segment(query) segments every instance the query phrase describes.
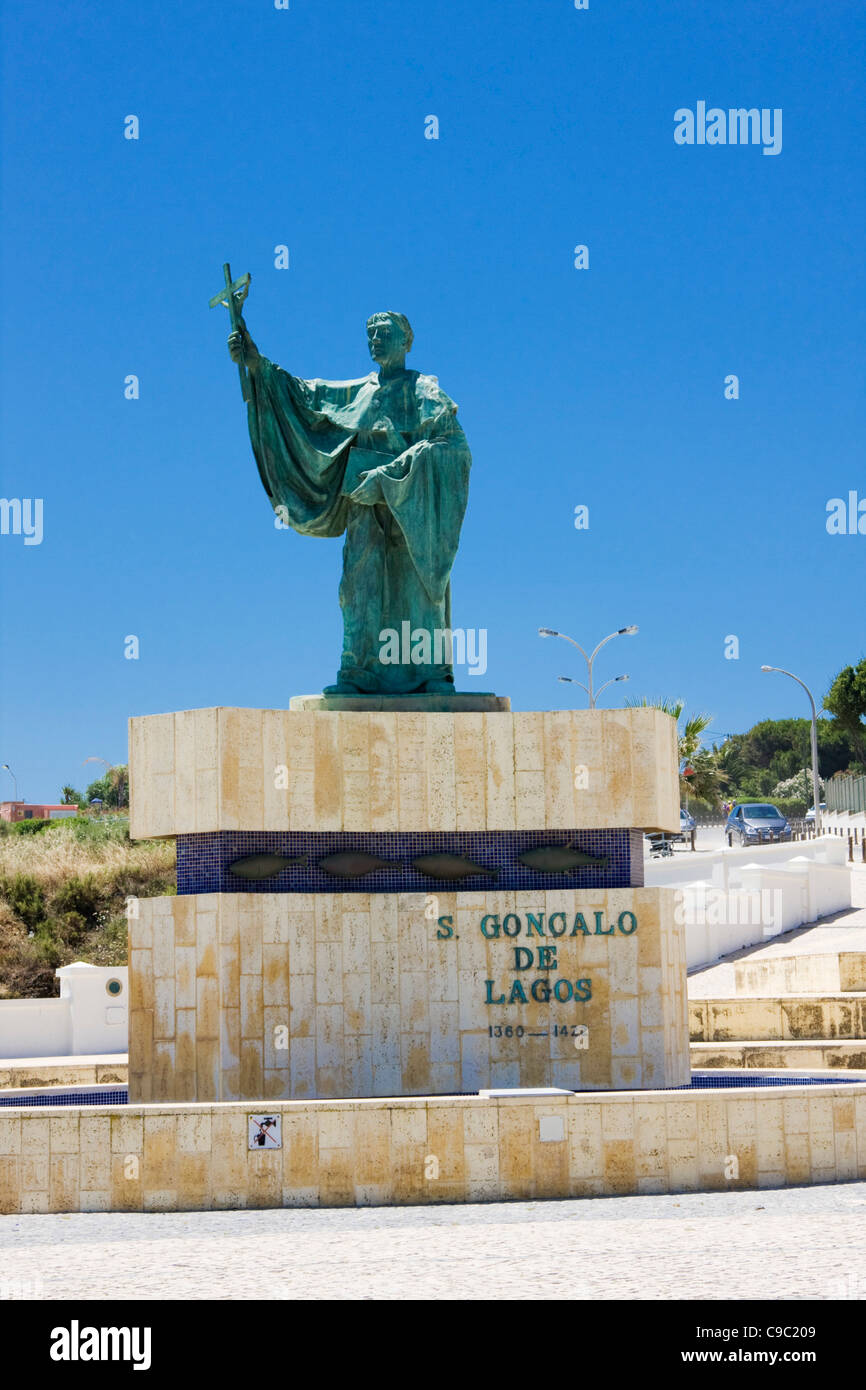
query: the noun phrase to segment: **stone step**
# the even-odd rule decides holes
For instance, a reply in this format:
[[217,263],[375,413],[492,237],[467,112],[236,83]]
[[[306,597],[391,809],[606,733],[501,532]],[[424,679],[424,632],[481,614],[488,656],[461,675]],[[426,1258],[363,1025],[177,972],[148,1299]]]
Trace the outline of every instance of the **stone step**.
[[689,1000],[689,1028],[691,1041],[709,1043],[760,1039],[765,1041],[814,1039],[821,1040],[866,1040],[866,993],[787,994],[761,998],[693,999]]
[[724,1043],[712,1042],[694,1042],[689,1046],[692,1068],[756,1068],[776,1070],[783,1069],[799,1070],[850,1069],[866,1071],[866,1041],[792,1040],[773,1042],[750,1040]]
[[857,991],[866,991],[866,951],[838,951],[824,954],[793,954],[789,956],[767,954],[759,958],[746,958],[734,964],[734,990],[737,996],[770,996],[778,994],[816,994]]

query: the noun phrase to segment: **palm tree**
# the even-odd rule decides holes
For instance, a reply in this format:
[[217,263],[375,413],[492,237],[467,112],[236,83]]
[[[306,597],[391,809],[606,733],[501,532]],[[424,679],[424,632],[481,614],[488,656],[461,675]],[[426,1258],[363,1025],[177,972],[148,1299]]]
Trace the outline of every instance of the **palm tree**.
[[626,706],[634,708],[655,708],[671,716],[677,724],[680,793],[688,807],[689,794],[712,805],[719,803],[727,778],[716,763],[714,755],[711,751],[701,749],[701,737],[712,722],[714,716],[702,712],[689,717],[680,729],[679,723],[685,708],[685,701],[664,698],[650,699],[643,697],[627,699]]
[[126,765],[114,765],[109,770],[108,777],[115,795],[115,803],[119,810],[128,805],[128,770]]
[[741,740],[729,737],[719,746],[714,744],[712,750],[716,764],[724,778],[727,787],[733,786],[739,788],[751,770],[742,753]]

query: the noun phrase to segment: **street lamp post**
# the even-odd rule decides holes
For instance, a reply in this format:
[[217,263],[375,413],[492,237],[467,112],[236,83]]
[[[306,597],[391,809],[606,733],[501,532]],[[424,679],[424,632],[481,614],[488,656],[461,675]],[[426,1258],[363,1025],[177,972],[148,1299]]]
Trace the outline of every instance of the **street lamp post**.
[[604,689],[610,684],[623,681],[629,681],[629,675],[623,674],[609,680],[600,687],[592,695],[585,685],[571,677],[561,676],[557,678],[560,682],[578,684],[590,697],[590,708],[595,708],[595,702]]
[[822,833],[817,733],[817,713],[815,701],[809,687],[798,677],[789,671],[769,665],[762,665],[761,670],[765,672],[776,672],[784,674],[797,682],[806,692],[810,702],[811,710],[811,745],[813,800],[815,811],[815,831],[817,836]]
[[8,771],[13,780],[14,786],[14,799],[16,803],[18,801],[17,786],[17,779],[10,766],[7,762],[1,765],[4,770]]
[[628,675],[621,675],[607,681],[595,692],[593,685],[593,664],[596,656],[604,645],[618,635],[635,635],[639,629],[635,624],[617,630],[605,637],[596,647],[589,656],[578,642],[565,634],[549,628],[538,628],[539,635],[546,637],[550,636],[559,637],[572,643],[580,652],[587,664],[588,676],[588,686],[569,677],[558,677],[560,681],[577,684],[587,693],[590,709],[595,708],[598,695],[610,684],[630,679]]

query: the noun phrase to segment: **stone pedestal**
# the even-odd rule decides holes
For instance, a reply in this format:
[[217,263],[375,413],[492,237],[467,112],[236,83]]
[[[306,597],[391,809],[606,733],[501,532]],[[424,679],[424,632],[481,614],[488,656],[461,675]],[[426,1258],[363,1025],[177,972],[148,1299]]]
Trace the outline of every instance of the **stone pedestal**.
[[216,709],[131,720],[132,836],[178,836],[178,896],[142,901],[130,927],[130,1099],[189,1101],[455,1094],[491,1087],[657,1088],[682,1084],[689,1078],[683,930],[674,919],[672,891],[642,888],[642,830],[680,828],[674,722],[655,710],[549,712],[271,711]]
[[407,894],[202,894],[145,900],[133,928],[130,1092],[132,1100],[194,1101],[458,1094],[499,1087],[562,1087],[574,1090],[661,1088],[688,1082],[689,1068],[686,1017],[684,928],[674,922],[672,890],[635,889]]

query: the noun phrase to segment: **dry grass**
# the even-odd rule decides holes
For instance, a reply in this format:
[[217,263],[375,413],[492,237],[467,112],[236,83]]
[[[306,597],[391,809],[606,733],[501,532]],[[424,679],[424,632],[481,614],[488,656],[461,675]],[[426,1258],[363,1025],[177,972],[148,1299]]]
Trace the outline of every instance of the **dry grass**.
[[92,873],[98,878],[113,879],[120,870],[129,870],[142,879],[162,877],[173,870],[175,863],[175,845],[173,840],[125,844],[112,839],[99,842],[80,842],[63,832],[50,831],[30,836],[6,836],[0,839],[0,877],[10,877],[19,873],[33,875],[48,894],[55,891],[71,877]]

